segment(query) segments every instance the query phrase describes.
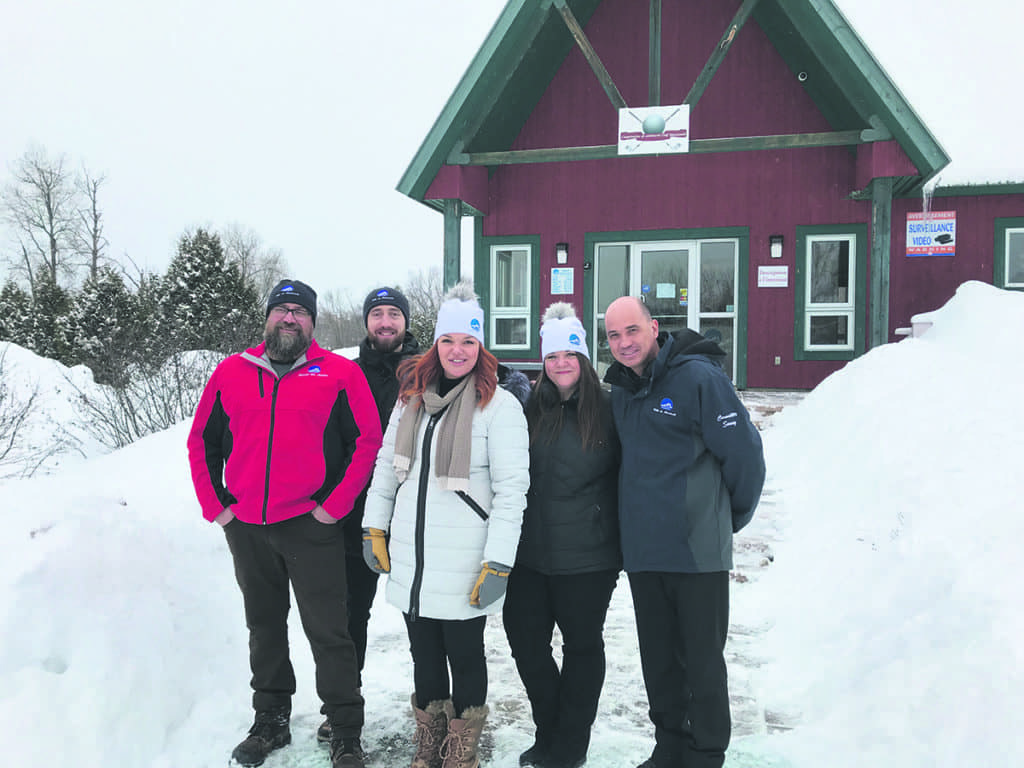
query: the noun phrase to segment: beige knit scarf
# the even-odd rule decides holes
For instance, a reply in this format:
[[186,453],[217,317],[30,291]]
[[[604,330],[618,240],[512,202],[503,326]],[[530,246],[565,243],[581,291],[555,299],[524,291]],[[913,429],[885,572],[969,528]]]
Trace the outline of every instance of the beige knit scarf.
[[475,374],[469,374],[442,398],[438,395],[436,382],[429,385],[421,395],[411,397],[401,417],[397,428],[393,467],[400,483],[406,481],[414,458],[415,444],[421,417],[424,410],[429,416],[445,410],[436,432],[435,471],[440,489],[469,492],[470,453],[473,415],[477,405]]

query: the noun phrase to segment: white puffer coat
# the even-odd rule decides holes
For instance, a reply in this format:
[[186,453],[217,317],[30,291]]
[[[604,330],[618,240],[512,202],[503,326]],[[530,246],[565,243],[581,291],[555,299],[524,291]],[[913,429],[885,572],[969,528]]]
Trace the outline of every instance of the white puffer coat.
[[407,480],[399,487],[393,465],[396,431],[404,407],[400,402],[392,414],[376,464],[364,511],[363,526],[390,531],[389,553],[391,564],[385,599],[408,615],[439,619],[462,620],[500,611],[504,599],[482,609],[471,606],[468,599],[484,561],[514,565],[529,484],[529,457],[527,424],[519,401],[499,387],[485,408],[476,410],[473,417],[469,488],[469,496],[489,515],[486,521],[456,492],[439,489],[435,473],[437,432],[447,413],[436,426],[430,448],[431,464],[427,471],[424,505],[420,503],[422,452],[429,416],[421,417],[413,460]]

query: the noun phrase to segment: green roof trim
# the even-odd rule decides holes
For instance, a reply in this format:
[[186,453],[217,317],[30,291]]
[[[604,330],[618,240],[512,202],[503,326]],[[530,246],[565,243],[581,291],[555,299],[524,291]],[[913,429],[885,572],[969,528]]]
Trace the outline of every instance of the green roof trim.
[[[397,185],[398,191],[421,202],[440,168],[452,158],[467,153],[499,152],[508,150],[576,42],[551,0],[509,0]],[[752,15],[793,73],[808,73],[804,86],[835,131],[873,130],[891,134],[920,172],[920,176],[900,179],[894,191],[901,195],[916,192],[950,162],[948,156],[831,0],[760,0]],[[583,28],[602,0],[564,0]]]

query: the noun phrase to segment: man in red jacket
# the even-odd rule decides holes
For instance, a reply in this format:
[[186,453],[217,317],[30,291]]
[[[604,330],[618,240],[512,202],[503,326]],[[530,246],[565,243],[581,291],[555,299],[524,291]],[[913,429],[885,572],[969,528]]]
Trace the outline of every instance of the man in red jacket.
[[348,513],[370,477],[382,435],[376,406],[362,370],[354,363],[319,347],[312,336],[316,318],[316,292],[301,281],[283,280],[274,287],[268,299],[264,343],[226,359],[215,370],[202,395],[187,442],[194,487],[205,518],[223,526],[244,603],[249,642],[255,721],[247,737],[232,752],[233,761],[243,766],[260,766],[271,751],[290,743],[289,717],[296,682],[288,652],[287,619],[291,586],[314,657],[317,691],[332,727],[331,752],[332,768],[364,768],[360,742],[364,703],[359,691],[356,651],[347,627],[345,551],[342,527],[335,524]]

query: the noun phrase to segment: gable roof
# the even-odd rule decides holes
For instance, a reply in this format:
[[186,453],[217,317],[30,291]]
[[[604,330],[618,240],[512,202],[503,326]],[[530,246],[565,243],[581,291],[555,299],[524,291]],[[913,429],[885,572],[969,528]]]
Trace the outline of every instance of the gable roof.
[[[398,184],[400,193],[436,206],[436,202],[423,200],[428,188],[442,165],[454,154],[508,150],[576,41],[551,0],[509,0]],[[814,72],[805,82],[806,90],[835,131],[881,129],[897,141],[922,175],[897,180],[895,192],[902,193],[921,187],[949,162],[948,156],[831,0],[760,0],[752,15],[793,73]],[[603,0],[564,0],[583,28]]]

